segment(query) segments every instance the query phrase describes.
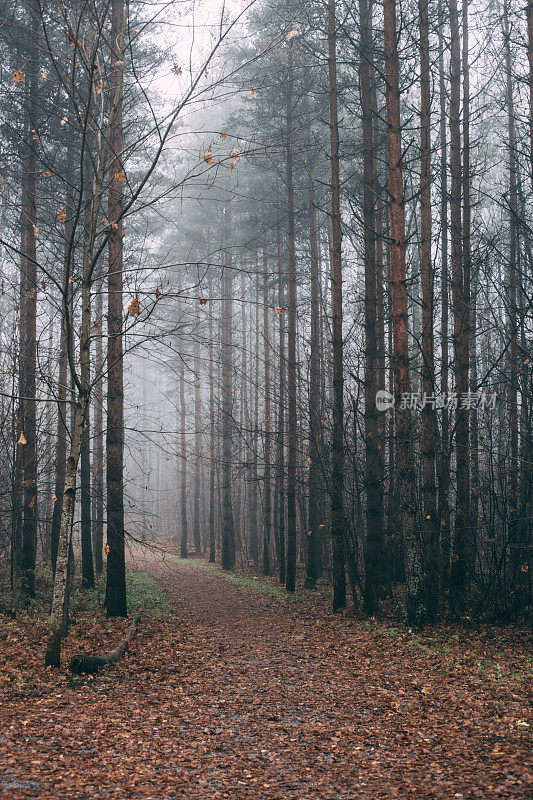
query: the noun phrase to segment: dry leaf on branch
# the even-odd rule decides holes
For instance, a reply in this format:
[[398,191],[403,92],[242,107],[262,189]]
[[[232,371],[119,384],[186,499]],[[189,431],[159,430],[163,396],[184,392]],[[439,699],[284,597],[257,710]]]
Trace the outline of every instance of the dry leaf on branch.
[[128,306],[128,312],[133,316],[137,316],[140,314],[141,310],[140,302],[138,297],[134,297],[131,301]]

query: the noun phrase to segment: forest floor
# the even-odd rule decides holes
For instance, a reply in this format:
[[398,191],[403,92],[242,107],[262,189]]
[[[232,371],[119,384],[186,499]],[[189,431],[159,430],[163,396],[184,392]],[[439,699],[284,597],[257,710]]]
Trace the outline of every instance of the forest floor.
[[145,609],[138,635],[126,657],[94,677],[72,677],[66,668],[73,653],[101,651],[116,643],[128,621],[106,621],[99,612],[83,603],[64,647],[64,669],[44,671],[45,616],[29,612],[16,620],[0,615],[0,641],[4,655],[0,669],[0,798],[76,799],[203,800],[222,798],[237,800],[374,800],[378,798],[509,799],[530,797],[533,786],[531,767],[530,663],[531,637],[520,628],[436,629],[419,634],[384,620],[349,619],[330,614],[327,607],[302,597],[290,603],[272,581],[228,575],[204,562],[137,554],[135,565],[144,571],[130,573],[132,607]]

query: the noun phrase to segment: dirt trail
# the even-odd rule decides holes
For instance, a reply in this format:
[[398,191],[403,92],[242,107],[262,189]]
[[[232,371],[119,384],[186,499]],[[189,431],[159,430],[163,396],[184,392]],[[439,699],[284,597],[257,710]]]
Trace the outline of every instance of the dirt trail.
[[203,663],[191,677],[184,698],[182,770],[189,786],[180,797],[214,797],[323,798],[434,797],[526,797],[525,762],[527,747],[523,729],[515,724],[524,719],[524,696],[468,673],[459,677],[441,664],[439,658],[364,632],[354,633],[345,622],[332,617],[326,621],[301,609],[235,586],[219,577],[173,563],[170,568],[152,563],[151,567],[170,596],[180,601],[183,615],[193,621],[195,640],[205,654]]
[[[302,800],[372,800],[376,798],[526,798],[532,786],[527,771],[526,690],[518,682],[508,685],[476,675],[472,668],[465,669],[391,638],[382,637],[332,617],[323,619],[302,606],[272,599],[186,564],[143,561],[175,603],[177,620],[186,632],[186,642],[140,635],[129,656],[106,675],[57,698],[43,698],[41,718],[34,715],[17,740],[32,762],[40,762],[33,785],[15,786],[9,791],[0,779],[0,797],[81,798],[141,798],[145,800],[208,800],[212,798]],[[51,760],[57,765],[53,778],[45,773]],[[19,773],[12,764],[10,776],[20,783]]]

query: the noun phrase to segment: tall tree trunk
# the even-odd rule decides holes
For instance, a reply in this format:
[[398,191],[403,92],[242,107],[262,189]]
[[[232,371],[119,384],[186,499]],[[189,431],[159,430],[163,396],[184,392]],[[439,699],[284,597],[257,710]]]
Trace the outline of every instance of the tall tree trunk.
[[280,310],[279,317],[279,378],[277,428],[276,482],[276,491],[277,501],[276,505],[279,509],[277,538],[278,544],[278,558],[279,580],[281,584],[285,583],[286,573],[285,524],[285,401],[286,361],[285,350],[285,277],[281,254],[280,232],[278,228],[278,306]]
[[509,350],[509,381],[508,392],[510,447],[508,479],[508,510],[510,554],[514,590],[522,582],[520,571],[526,555],[527,541],[522,542],[519,528],[518,497],[519,475],[518,440],[518,336],[517,313],[517,240],[516,221],[518,216],[515,114],[512,79],[512,69],[509,16],[509,0],[503,0],[503,29],[505,45],[506,97],[508,120],[509,194],[508,198],[509,208],[509,224],[508,325],[510,341]]
[[[523,363],[521,371],[521,388],[520,451],[521,470],[520,479],[520,521],[524,535],[524,543],[528,550],[521,568],[524,585],[524,604],[530,604],[533,592],[533,557],[533,532],[527,522],[532,517],[533,507],[533,443],[531,399],[533,395],[533,371],[530,364],[528,370]],[[522,281],[519,281],[519,300],[521,311],[521,319],[520,344],[522,353],[527,353],[525,310],[527,301]],[[526,215],[522,210],[522,219]],[[522,209],[525,204],[522,199]]]
[[[94,573],[91,530],[91,480],[90,457],[90,414],[86,413],[82,434],[80,458],[81,463],[80,472],[81,516],[81,550],[82,588],[94,588]],[[85,213],[85,228],[84,232],[86,239],[84,247],[88,248],[88,240],[91,235],[91,182],[87,181],[84,193]],[[82,376],[82,382],[88,387],[91,381],[90,344],[89,340],[85,361],[81,364]],[[89,287],[89,292],[84,294],[84,299],[90,304],[91,300]]]
[[439,526],[437,512],[436,464],[437,424],[435,402],[427,398],[435,398],[434,338],[434,274],[431,248],[432,240],[431,200],[431,85],[429,35],[429,0],[419,0],[420,72],[421,107],[420,117],[421,153],[420,182],[420,258],[422,301],[422,390],[426,399],[422,409],[422,479],[425,597],[425,619],[431,623],[435,620],[438,608],[439,586]]
[[527,50],[529,62],[529,162],[531,182],[533,186],[533,4],[532,0],[526,0],[527,4],[526,10],[527,22]]
[[106,452],[107,476],[107,537],[108,551],[105,607],[109,617],[127,616],[125,562],[124,501],[123,497],[124,441],[123,337],[122,333],[123,295],[123,267],[122,174],[124,170],[122,162],[123,143],[122,112],[124,60],[124,23],[127,17],[123,0],[112,0],[110,41],[112,60],[110,82],[112,97],[118,94],[117,106],[110,132],[110,152],[108,218],[113,229],[109,241],[108,305],[108,382]]
[[[382,136],[378,119],[376,82],[375,71],[372,80],[372,102],[374,114],[374,155],[376,166],[376,261],[376,319],[377,372],[376,387],[377,391],[384,391],[386,380],[385,318],[384,293],[384,201],[378,167],[382,160],[380,153]],[[381,522],[380,565],[380,584],[384,592],[391,573],[387,574],[385,562],[386,545],[385,540],[385,466],[387,414],[381,413],[377,415],[377,446],[379,455],[377,480],[380,486]]]
[[[72,218],[73,202],[72,191],[67,194],[66,209],[64,269],[62,279],[61,325],[58,360],[57,423],[55,465],[54,502],[51,531],[51,557],[53,574],[55,572],[61,522],[67,453],[67,433],[68,429],[67,406],[67,390],[69,351],[70,345],[70,328],[72,324],[72,320],[69,316],[71,288],[70,278],[72,270]],[[67,156],[67,162],[70,175],[73,169],[73,150],[70,141]]]
[[98,576],[103,572],[103,545],[104,523],[103,517],[104,513],[103,495],[104,489],[103,450],[103,381],[102,377],[103,363],[103,309],[102,288],[100,287],[95,299],[95,317],[97,333],[95,339],[95,378],[93,394],[93,492],[92,537],[95,571]]
[[[469,309],[469,323],[468,328],[469,344],[468,348],[469,368],[469,390],[474,393],[477,389],[476,344],[476,298],[472,291],[471,219],[470,128],[470,89],[468,0],[462,0],[462,38],[463,113],[463,250],[465,291]],[[470,440],[469,455],[470,463],[469,508],[469,558],[472,559],[477,551],[478,519],[479,504],[478,499],[478,431],[477,408],[473,407],[469,412]]]
[[343,393],[342,276],[342,244],[340,198],[339,141],[337,97],[336,35],[335,0],[328,0],[328,52],[329,108],[331,174],[331,225],[332,229],[331,252],[332,334],[333,368],[332,470],[331,477],[331,529],[333,552],[333,611],[346,607],[346,588],[343,495],[344,469],[343,420],[344,410]]
[[253,407],[253,421],[250,427],[250,440],[252,453],[250,475],[251,486],[250,499],[250,551],[254,565],[259,561],[258,510],[258,449],[259,405],[259,340],[258,317],[258,304],[255,302],[255,314],[253,318],[250,313],[250,349],[252,345],[253,332],[255,328],[254,365],[254,380],[252,381],[250,402]]
[[214,391],[214,354],[213,331],[213,294],[212,279],[210,275],[209,280],[209,304],[210,308],[209,321],[209,400],[210,422],[210,460],[209,483],[209,559],[210,563],[215,563],[216,555],[215,520],[215,494],[216,474],[215,441],[215,414]]
[[[186,410],[184,365],[185,361],[184,342],[183,337],[180,338],[179,373],[179,396],[180,418],[180,520],[181,524],[180,539],[180,558],[188,558],[188,531],[187,508],[187,456],[186,433]],[[178,318],[181,318],[181,298],[178,298]]]
[[195,432],[195,449],[193,514],[193,539],[196,555],[201,555],[202,551],[201,534],[201,509],[200,486],[201,462],[201,399],[199,338],[196,334],[194,344],[194,416]]
[[359,7],[361,26],[361,51],[359,69],[363,135],[363,209],[364,231],[365,300],[365,478],[367,499],[366,510],[365,571],[364,603],[366,613],[373,614],[378,608],[381,589],[382,563],[384,544],[383,517],[383,449],[380,450],[376,397],[379,386],[377,284],[376,243],[376,208],[378,189],[375,151],[373,85],[374,78],[373,57],[372,2],[360,0]]
[[401,524],[404,544],[405,568],[407,583],[407,615],[409,623],[418,623],[423,601],[423,570],[420,541],[416,526],[416,493],[411,414],[409,408],[402,407],[402,395],[409,395],[411,391],[409,362],[406,278],[406,247],[403,184],[398,49],[395,0],[383,0],[384,20],[384,42],[386,85],[386,97],[389,191],[391,281],[394,351],[393,355],[398,476],[397,495],[399,499]]
[[[387,503],[387,527],[389,562],[388,572],[392,575],[392,580],[405,582],[405,563],[401,526],[396,493],[397,480],[396,445],[395,437],[396,427],[396,418],[394,413],[389,413],[387,428],[388,484]],[[390,222],[389,202],[384,206],[385,228],[387,238],[385,243],[387,286],[387,309],[388,325],[387,340],[389,357],[388,362],[388,391],[391,396],[395,396],[394,334],[393,327],[392,284],[391,263]]]
[[452,278],[452,297],[454,324],[454,372],[457,403],[455,434],[456,468],[456,508],[454,538],[454,552],[451,571],[451,599],[457,611],[461,613],[464,607],[466,582],[466,577],[469,570],[469,423],[468,410],[462,406],[462,399],[469,388],[469,307],[468,288],[465,281],[467,270],[464,265],[461,208],[461,189],[462,181],[461,158],[460,97],[461,64],[459,26],[457,0],[450,0],[449,7],[451,44],[450,51],[450,168],[451,175],[450,212]]
[[[53,475],[52,465],[54,461],[53,450],[53,440],[54,404],[50,401],[46,401],[44,408],[44,429],[45,435],[43,459],[46,471],[44,490],[45,501],[44,506],[44,516],[41,523],[41,550],[44,563],[51,560],[51,523],[53,511],[52,487]],[[49,312],[48,325],[48,339],[46,371],[50,381],[54,374],[54,343],[55,339],[54,308],[53,304],[49,302],[48,307]]]
[[[471,361],[470,344],[475,334],[475,321],[472,314],[471,285],[472,262],[471,247],[471,196],[470,147],[470,78],[469,55],[469,27],[468,14],[469,0],[462,0],[462,64],[463,86],[463,113],[462,117],[463,139],[463,167],[462,171],[463,181],[462,185],[463,195],[463,277],[465,300],[468,310],[468,346],[467,353],[469,373],[467,377],[468,385],[468,392],[471,388],[470,369]],[[477,516],[478,512],[477,493],[477,486],[473,486],[472,479],[474,471],[469,464],[469,510],[468,559],[471,563],[477,548]],[[472,416],[476,413],[475,409],[468,414],[469,428],[469,438],[472,426]],[[470,463],[472,457],[471,446],[469,442],[468,458]],[[475,501],[471,498],[475,495]]]
[[231,233],[231,200],[227,194],[225,204],[225,240],[223,278],[222,352],[222,521],[222,568],[226,570],[232,570],[235,564],[235,535],[232,503],[233,413],[232,349],[233,345],[232,336],[233,308],[233,274],[229,241]]
[[67,347],[65,331],[65,322],[62,314],[61,321],[61,327],[58,363],[59,361],[57,400],[56,446],[54,464],[54,486],[52,520],[50,541],[52,570],[55,572],[61,515],[62,501],[64,487],[67,443],[66,396],[67,368],[68,363],[67,354]]
[[287,505],[287,544],[285,584],[287,591],[294,592],[296,580],[297,537],[296,492],[297,460],[298,456],[297,405],[296,331],[297,295],[296,272],[293,160],[293,130],[292,125],[293,101],[293,38],[289,42],[289,68],[286,92],[286,160],[287,186],[288,238],[288,300],[287,304],[288,322],[288,359],[287,363],[288,421]]
[[19,439],[20,469],[23,490],[22,548],[20,567],[21,589],[24,596],[32,599],[35,595],[35,574],[37,539],[37,467],[36,374],[37,345],[36,341],[37,297],[37,191],[38,151],[40,140],[38,117],[38,76],[39,72],[38,53],[39,18],[37,7],[33,2],[29,3],[31,48],[28,68],[27,125],[25,148],[22,207],[22,233],[20,323],[20,382],[19,389],[20,401],[19,422],[21,435]]
[[263,575],[270,575],[271,567],[270,561],[271,541],[271,520],[272,510],[270,481],[271,477],[271,397],[270,374],[270,353],[269,316],[271,309],[269,304],[268,281],[268,265],[266,247],[263,251],[263,321],[264,351],[264,374],[265,422],[264,445],[264,526],[263,555]]
[[[247,278],[244,271],[241,276],[241,299],[242,357],[242,375],[240,388],[241,402],[241,420],[244,433],[243,440],[243,478],[242,531],[241,538],[245,543],[247,553],[252,555],[252,560],[256,563],[258,555],[255,551],[251,554],[251,542],[249,536],[250,530],[249,497],[251,474],[250,463],[250,444],[251,430],[248,381],[248,364],[247,309]],[[255,539],[254,546],[257,543]]]
[[[448,259],[448,194],[447,163],[446,104],[447,100],[444,67],[444,30],[445,18],[442,1],[439,0],[438,13],[439,18],[438,43],[439,96],[440,110],[439,132],[440,154],[440,187],[441,253],[441,392],[444,397],[448,396],[449,388],[448,321],[449,312]],[[441,415],[441,426],[438,473],[438,515],[440,528],[442,573],[443,583],[448,586],[450,577],[450,560],[451,552],[449,499],[450,477],[450,439],[448,407],[445,402]]]
[[87,408],[88,394],[80,392],[80,396],[76,405],[75,419],[72,433],[70,450],[66,466],[60,530],[50,620],[50,629],[45,658],[45,666],[60,667],[60,656],[61,640],[69,588],[70,574],[70,558],[72,529],[75,501],[77,472],[81,449],[81,441]]
[[318,555],[320,512],[319,498],[320,490],[320,461],[319,440],[321,436],[320,357],[319,265],[318,260],[318,231],[315,183],[311,149],[307,166],[308,179],[310,266],[310,309],[311,315],[308,405],[309,411],[309,454],[308,461],[309,467],[308,484],[307,565],[305,588],[315,589],[318,574]]

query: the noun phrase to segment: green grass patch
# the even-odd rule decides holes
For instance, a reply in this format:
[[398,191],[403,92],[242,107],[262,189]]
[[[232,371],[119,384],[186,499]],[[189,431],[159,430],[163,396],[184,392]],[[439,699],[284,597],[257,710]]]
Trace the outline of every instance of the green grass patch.
[[317,591],[311,591],[298,587],[294,593],[287,592],[284,587],[273,582],[262,576],[253,576],[224,570],[216,564],[211,563],[201,558],[185,558],[172,554],[165,554],[164,558],[211,574],[221,578],[241,588],[249,589],[265,596],[287,603],[292,603],[312,600],[317,598]]
[[[128,566],[126,572],[128,611],[130,616],[141,613],[146,613],[158,618],[172,616],[171,604],[166,594],[159,586],[154,578],[147,573]],[[26,603],[19,602],[16,613],[16,619],[18,623],[33,625],[45,632],[47,628],[53,588],[51,570],[45,566],[39,565],[36,571],[36,598]],[[105,588],[106,578],[104,573],[96,579],[94,588],[82,589],[79,575],[75,576],[70,596],[69,613],[75,618],[82,613],[89,621],[99,619],[104,614]],[[8,610],[11,602],[9,587],[4,585],[0,591],[0,609]]]
[[147,613],[154,617],[165,618],[171,617],[173,613],[171,604],[167,595],[160,587],[155,579],[147,573],[139,570],[128,567],[126,573],[129,614],[134,615],[140,613]]
[[296,598],[285,591],[282,587],[271,584],[257,577],[253,577],[224,570],[217,565],[198,558],[181,558],[178,556],[170,555],[171,560],[211,574],[221,578],[241,588],[250,589],[266,596],[288,602],[293,602]]

